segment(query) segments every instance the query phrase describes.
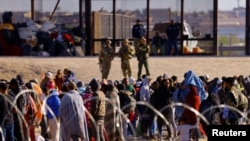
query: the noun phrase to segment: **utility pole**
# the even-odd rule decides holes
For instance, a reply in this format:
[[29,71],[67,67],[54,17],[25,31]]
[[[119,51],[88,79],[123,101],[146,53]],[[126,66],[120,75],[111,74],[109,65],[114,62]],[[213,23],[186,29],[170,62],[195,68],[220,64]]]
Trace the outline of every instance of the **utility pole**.
[[31,19],[34,20],[35,20],[35,9],[34,11],[35,8],[34,7],[35,3],[34,5],[34,0],[31,0]]
[[85,55],[87,56],[91,56],[92,54],[92,33],[91,18],[92,17],[91,10],[91,0],[85,0],[85,22],[86,26],[85,27],[85,31],[87,36],[86,45],[86,51]]

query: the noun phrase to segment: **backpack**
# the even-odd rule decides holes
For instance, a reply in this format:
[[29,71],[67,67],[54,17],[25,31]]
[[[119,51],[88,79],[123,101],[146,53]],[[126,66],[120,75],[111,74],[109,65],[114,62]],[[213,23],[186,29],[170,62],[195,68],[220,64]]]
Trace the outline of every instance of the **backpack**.
[[[122,111],[126,114],[130,113],[130,112],[135,110],[136,106],[136,99],[135,101],[134,97],[130,96],[127,92],[124,91],[120,91],[118,94],[120,98],[121,106]],[[125,105],[126,107],[126,108],[124,107]]]

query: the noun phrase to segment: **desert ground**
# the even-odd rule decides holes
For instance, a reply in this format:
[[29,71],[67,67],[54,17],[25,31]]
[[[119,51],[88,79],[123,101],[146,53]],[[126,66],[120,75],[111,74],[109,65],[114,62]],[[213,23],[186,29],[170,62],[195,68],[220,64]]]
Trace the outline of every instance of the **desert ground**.
[[[78,79],[86,84],[93,78],[101,79],[101,74],[99,68],[97,55],[92,57],[47,57],[43,58],[37,57],[0,57],[0,79],[4,79],[9,80],[14,77],[18,74],[22,75],[25,81],[32,79],[37,79],[39,82],[42,78],[43,74],[47,71],[51,71],[55,75],[57,70],[66,68],[70,69],[75,72]],[[208,74],[211,80],[215,77],[229,76],[238,75],[243,75],[247,76],[250,75],[250,57],[224,57],[208,56],[204,57],[184,56],[178,57],[149,57],[149,66],[151,73],[151,78],[155,79],[156,77],[165,73],[169,76],[175,75],[178,77],[179,81],[183,80],[183,76],[186,71],[191,70],[198,76]],[[120,58],[116,57],[112,62],[112,66],[110,72],[109,79],[114,80],[120,80],[123,78],[121,68]],[[132,76],[137,79],[138,63],[135,57],[132,60],[133,71]],[[145,73],[145,69],[143,67],[143,73]]]

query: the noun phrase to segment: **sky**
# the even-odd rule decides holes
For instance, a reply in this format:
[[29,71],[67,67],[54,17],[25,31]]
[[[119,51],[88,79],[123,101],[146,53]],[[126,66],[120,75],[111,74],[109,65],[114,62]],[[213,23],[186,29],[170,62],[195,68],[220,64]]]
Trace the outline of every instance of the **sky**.
[[[30,0],[0,0],[0,12],[7,11],[29,11],[30,9]],[[132,9],[145,8],[146,6],[146,0],[117,0],[117,8],[123,9],[127,9],[131,10]],[[79,0],[61,0],[59,5],[61,10],[63,11],[72,12],[78,12],[79,10],[79,5],[78,7]],[[245,7],[245,2],[246,0],[218,0],[219,2],[219,10],[230,10],[238,6],[238,1],[239,1],[239,5]],[[35,0],[36,5],[36,9],[38,9],[42,11],[52,11],[57,1],[58,0]],[[103,7],[106,9],[112,9],[112,1],[114,0],[92,0],[92,10],[98,10],[102,8]],[[169,7],[169,3],[173,2],[174,1],[179,1],[177,0],[151,0],[150,5],[151,8],[164,8]],[[203,1],[205,2],[209,0],[197,0],[199,1]],[[188,1],[195,1],[193,0],[185,0]]]

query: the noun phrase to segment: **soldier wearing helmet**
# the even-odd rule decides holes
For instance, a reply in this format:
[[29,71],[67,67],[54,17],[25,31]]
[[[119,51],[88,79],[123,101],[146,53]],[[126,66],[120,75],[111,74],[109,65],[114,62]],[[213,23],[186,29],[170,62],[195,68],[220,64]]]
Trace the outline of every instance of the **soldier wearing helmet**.
[[120,58],[121,56],[121,67],[124,78],[130,78],[132,75],[132,65],[130,60],[131,60],[135,53],[134,47],[129,44],[129,40],[128,39],[124,39],[123,42],[122,47],[119,49],[118,54]]

